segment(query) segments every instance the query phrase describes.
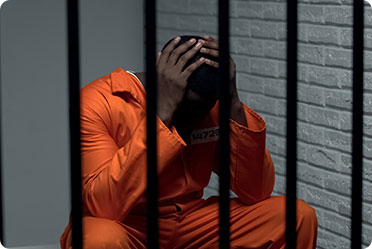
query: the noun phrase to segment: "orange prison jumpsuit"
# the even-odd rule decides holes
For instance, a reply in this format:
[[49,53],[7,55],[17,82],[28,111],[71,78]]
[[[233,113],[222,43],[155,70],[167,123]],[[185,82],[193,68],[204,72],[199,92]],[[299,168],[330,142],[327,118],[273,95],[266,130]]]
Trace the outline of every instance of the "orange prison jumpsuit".
[[[146,238],[146,207],[145,203],[146,177],[146,154],[145,89],[136,77],[118,67],[114,72],[90,83],[81,90],[82,180],[84,210],[83,211],[83,236],[84,248],[93,249],[145,248]],[[158,153],[159,208],[159,232],[160,248],[218,248],[218,197],[211,197],[206,200],[201,199],[204,189],[208,184],[212,170],[218,172],[218,154],[217,149],[218,103],[207,118],[200,122],[200,128],[193,132],[188,141],[184,141],[173,126],[170,130],[157,117]],[[231,237],[231,248],[285,248],[285,197],[270,197],[274,183],[274,167],[269,153],[265,146],[266,123],[259,115],[243,104],[248,128],[230,119],[231,131],[230,135],[231,147],[231,188],[238,197],[230,199]],[[305,249],[316,248],[317,221],[314,209],[302,201],[298,200],[298,248]],[[69,223],[60,239],[62,249],[71,249],[71,224]]]

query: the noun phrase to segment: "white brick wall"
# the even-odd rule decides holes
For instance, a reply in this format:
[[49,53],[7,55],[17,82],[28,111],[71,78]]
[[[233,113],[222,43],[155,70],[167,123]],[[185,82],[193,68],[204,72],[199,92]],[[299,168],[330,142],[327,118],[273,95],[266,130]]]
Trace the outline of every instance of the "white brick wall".
[[[352,98],[351,94],[352,36],[352,0],[300,0],[299,12],[299,77],[298,168],[298,197],[306,201],[316,209],[319,223],[318,248],[350,248],[351,178],[351,118]],[[285,193],[286,80],[286,3],[282,0],[231,0],[231,54],[237,65],[239,94],[242,101],[255,110],[267,121],[267,146],[271,153],[276,167],[276,182],[274,195],[281,195]],[[217,0],[158,0],[158,49],[162,47],[165,42],[176,35],[191,34],[201,35],[205,33],[217,37]],[[368,246],[372,239],[372,9],[366,3],[365,12],[365,95],[364,104],[365,114],[364,127],[365,137],[364,141],[363,236],[363,245]],[[216,193],[217,178],[213,176],[210,186],[206,191],[206,195]]]

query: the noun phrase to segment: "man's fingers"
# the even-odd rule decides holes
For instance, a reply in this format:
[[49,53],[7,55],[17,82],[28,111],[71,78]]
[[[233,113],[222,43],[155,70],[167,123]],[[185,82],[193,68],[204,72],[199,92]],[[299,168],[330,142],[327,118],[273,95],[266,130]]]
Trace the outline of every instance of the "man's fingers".
[[202,37],[205,39],[205,42],[203,46],[206,47],[214,49],[218,49],[219,45],[218,40],[217,40],[214,38],[206,35]]
[[161,56],[161,52],[158,52],[157,55],[156,64],[159,64],[160,56]]
[[176,65],[178,71],[181,72],[184,67],[189,60],[199,51],[202,46],[204,41],[200,40],[199,40],[197,44],[192,48],[190,49],[184,54],[180,57]]
[[191,46],[195,44],[196,40],[196,39],[193,38],[182,44],[171,52],[171,53],[168,60],[169,64],[169,66],[173,67],[177,62],[181,54],[185,53]]
[[201,58],[192,64],[187,67],[181,74],[187,79],[195,70],[205,62],[205,58],[203,57],[201,57]]
[[163,67],[167,62],[170,54],[174,49],[178,43],[181,39],[180,37],[176,37],[176,38],[172,40],[162,52],[159,59],[159,65]]
[[219,51],[215,49],[211,49],[203,47],[200,50],[201,53],[207,54],[217,58],[219,57]]
[[218,68],[219,67],[219,63],[215,61],[209,59],[205,59],[205,63],[213,67]]

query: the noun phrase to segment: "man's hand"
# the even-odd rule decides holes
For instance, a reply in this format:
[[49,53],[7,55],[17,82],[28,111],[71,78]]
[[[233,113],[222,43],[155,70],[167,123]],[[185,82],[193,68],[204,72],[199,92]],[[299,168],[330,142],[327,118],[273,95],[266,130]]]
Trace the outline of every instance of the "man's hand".
[[176,48],[177,45],[181,37],[177,37],[161,52],[158,53],[157,61],[158,83],[158,116],[169,128],[174,114],[174,113],[184,96],[187,84],[187,80],[192,73],[201,65],[203,64],[205,59],[201,58],[197,61],[190,65],[184,70],[182,70],[187,62],[199,51],[203,44],[203,40],[199,40],[196,44],[196,39],[191,39]]
[[[236,84],[236,66],[233,60],[230,55],[230,69],[229,67],[230,75],[230,87],[231,109],[231,118],[243,126],[247,126],[247,124],[243,108],[241,103],[239,99]],[[205,41],[202,48],[200,50],[201,53],[207,54],[219,58],[219,45],[218,40],[206,35],[202,37],[206,40]],[[205,63],[216,68],[219,68],[219,63],[213,60],[205,59]]]

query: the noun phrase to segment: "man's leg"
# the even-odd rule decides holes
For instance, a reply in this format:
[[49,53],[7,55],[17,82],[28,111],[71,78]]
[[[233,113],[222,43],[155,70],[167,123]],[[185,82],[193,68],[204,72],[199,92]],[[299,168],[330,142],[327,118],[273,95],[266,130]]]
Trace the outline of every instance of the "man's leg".
[[[285,247],[285,197],[271,197],[271,198],[250,206],[246,205],[236,198],[230,200],[231,240],[231,248],[261,248],[280,249]],[[193,211],[185,215],[179,224],[175,241],[174,248],[218,248],[218,197],[210,197],[204,204]],[[298,238],[297,248],[304,249],[312,249],[316,247],[317,229],[317,221],[314,209],[302,201],[298,200],[297,204],[298,208],[297,224]]]
[[[138,232],[121,223],[106,219],[99,218],[93,217],[83,217],[83,247],[86,249],[117,249],[140,248],[145,248],[144,244],[134,235]],[[66,245],[61,247],[68,249],[72,249],[71,234],[71,230],[67,232]]]

